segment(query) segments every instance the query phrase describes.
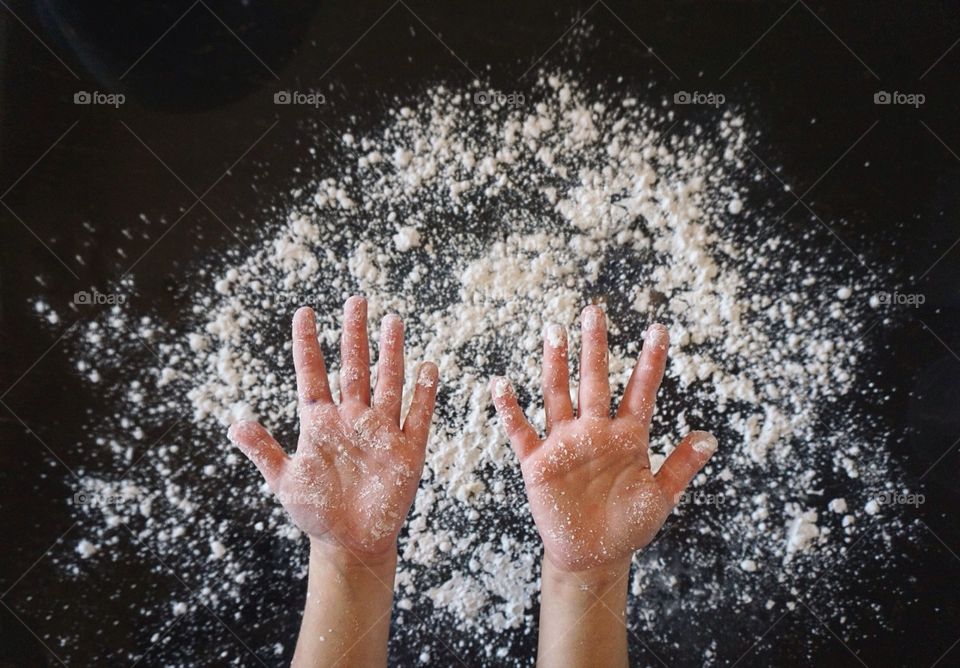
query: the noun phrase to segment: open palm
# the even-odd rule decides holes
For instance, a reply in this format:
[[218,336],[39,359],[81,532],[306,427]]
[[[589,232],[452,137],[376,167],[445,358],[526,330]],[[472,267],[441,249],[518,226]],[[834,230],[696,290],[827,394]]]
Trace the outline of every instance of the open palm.
[[341,340],[340,404],[334,404],[317,335],[314,312],[308,308],[299,309],[293,319],[293,352],[300,408],[300,433],[296,453],[291,457],[257,422],[238,422],[230,427],[229,437],[257,467],[298,528],[313,537],[360,556],[377,556],[392,550],[418,487],[437,388],[437,367],[431,363],[421,365],[411,406],[402,427],[400,421],[404,378],[403,325],[398,316],[388,315],[382,322],[376,387],[371,401],[369,348],[365,299],[352,296],[344,305],[344,328]]
[[611,419],[607,337],[604,313],[598,306],[587,306],[581,317],[582,342],[578,412],[575,416],[570,395],[566,337],[562,326],[549,325],[544,338],[543,389],[548,435],[542,441],[525,417],[509,382],[504,378],[493,379],[493,400],[519,458],[533,517],[544,544],[546,557],[560,569],[574,571],[621,562],[652,540],[692,479],[716,450],[716,440],[707,432],[692,432],[675,448],[656,475],[651,472],[648,454],[649,430],[655,399],[665,368],[669,337],[663,325],[651,325],[616,416]]

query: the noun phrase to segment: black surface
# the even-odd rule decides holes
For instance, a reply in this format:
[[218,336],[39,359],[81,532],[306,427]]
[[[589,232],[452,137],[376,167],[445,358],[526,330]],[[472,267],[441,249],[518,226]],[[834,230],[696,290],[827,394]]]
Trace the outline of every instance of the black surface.
[[[177,304],[195,261],[240,245],[284,194],[323,164],[323,144],[350,114],[374,121],[390,95],[408,93],[431,81],[467,82],[481,72],[506,91],[531,85],[524,71],[541,58],[572,65],[584,81],[610,81],[622,73],[630,86],[655,77],[663,89],[715,91],[752,108],[764,127],[763,162],[784,167],[779,174],[823,222],[798,207],[792,220],[833,229],[832,252],[862,253],[893,269],[903,291],[924,294],[927,301],[901,321],[876,325],[884,382],[894,395],[885,409],[896,460],[927,498],[915,512],[920,542],[897,545],[910,556],[895,582],[870,577],[855,586],[883,612],[883,626],[865,605],[861,625],[876,626],[874,638],[847,638],[840,626],[827,632],[803,609],[787,616],[758,642],[744,638],[740,665],[855,665],[886,666],[958,665],[960,534],[955,518],[960,446],[958,288],[960,284],[960,138],[960,44],[960,8],[943,3],[678,2],[580,5],[425,2],[398,3],[285,3],[282,10],[252,2],[166,3],[63,3],[15,3],[0,13],[4,56],[0,136],[0,211],[3,223],[0,317],[3,549],[0,665],[56,665],[47,648],[82,665],[109,647],[144,648],[125,611],[136,595],[137,574],[117,573],[120,581],[61,582],[44,553],[73,523],[66,501],[73,493],[72,470],[84,463],[75,446],[78,426],[107,406],[78,382],[56,332],[38,322],[31,305],[41,295],[54,305],[68,304],[74,292],[115,281],[137,260],[138,298],[160,316]],[[317,110],[274,106],[275,90],[320,87],[328,91],[328,104]],[[120,110],[73,105],[75,91],[115,89],[128,95]],[[217,665],[227,660],[203,653],[206,642],[183,625],[173,638],[199,664]],[[251,647],[291,642],[298,612],[292,609],[287,628],[254,628]],[[670,665],[699,665],[701,648],[692,645],[650,648]],[[584,11],[595,36],[574,66],[570,27]],[[876,90],[924,93],[921,108],[874,105]],[[320,131],[316,164],[306,164],[305,126]],[[81,629],[64,648],[49,637],[49,628]],[[119,234],[143,213],[150,222],[133,241]],[[256,627],[257,600],[231,625]],[[227,654],[243,665],[258,665],[238,642]],[[806,654],[799,638],[815,631],[823,638]],[[758,606],[758,636],[774,621]],[[633,658],[644,665],[657,662],[640,647]],[[177,583],[153,583],[152,597]],[[739,651],[721,660],[727,666],[741,658]]]

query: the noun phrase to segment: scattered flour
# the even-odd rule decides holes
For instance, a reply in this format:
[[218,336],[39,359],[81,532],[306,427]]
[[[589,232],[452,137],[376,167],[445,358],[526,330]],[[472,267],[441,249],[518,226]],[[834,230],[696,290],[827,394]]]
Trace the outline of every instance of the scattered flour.
[[[883,400],[861,371],[869,346],[870,281],[837,258],[825,258],[808,235],[803,244],[779,236],[776,216],[757,201],[770,179],[747,149],[756,138],[742,117],[726,110],[704,125],[682,122],[659,106],[579,86],[569,76],[542,77],[523,107],[475,105],[473,91],[436,86],[420,97],[417,108],[397,104],[379,129],[352,128],[330,160],[337,167],[275,220],[264,220],[262,236],[247,249],[198,269],[189,305],[176,323],[160,322],[126,304],[108,307],[75,338],[79,371],[91,384],[121,388],[115,419],[97,423],[83,447],[94,453],[81,481],[86,493],[112,502],[77,505],[85,537],[75,551],[89,562],[104,556],[98,546],[133,532],[147,546],[121,557],[158,569],[154,551],[199,587],[194,600],[167,603],[178,616],[204,605],[221,611],[258,597],[259,587],[301,589],[306,564],[301,535],[271,498],[255,469],[230,449],[225,427],[240,419],[260,419],[282,442],[294,443],[297,410],[287,325],[297,305],[314,305],[335,395],[341,303],[351,293],[367,295],[371,321],[396,312],[406,324],[408,366],[427,358],[439,364],[441,389],[422,482],[400,543],[396,645],[421,648],[420,662],[447,660],[436,629],[463,651],[500,662],[514,644],[528,644],[537,601],[540,549],[514,456],[490,407],[489,377],[501,373],[511,378],[532,422],[543,428],[539,386],[541,336],[555,346],[567,332],[572,350],[579,348],[579,311],[586,302],[601,303],[609,319],[613,389],[622,391],[639,352],[641,337],[651,321],[666,324],[672,353],[652,430],[651,463],[655,469],[689,429],[711,430],[720,440],[719,452],[696,481],[660,539],[635,557],[630,620],[647,638],[670,638],[670,621],[654,612],[659,601],[673,600],[679,554],[699,594],[679,602],[676,614],[696,620],[736,604],[761,606],[780,591],[759,575],[775,570],[787,585],[816,559],[840,561],[845,545],[859,537],[855,520],[871,512],[870,491],[893,474],[871,417],[834,408],[854,391]],[[839,480],[850,503],[824,496],[823,487]],[[287,553],[288,563],[254,556],[270,545]],[[49,320],[50,306],[37,300],[37,314]],[[289,620],[293,609],[272,613]],[[130,277],[117,290],[134,288]]]
[[416,228],[409,226],[398,229],[397,233],[393,237],[393,241],[397,251],[404,252],[417,247],[420,243],[420,235]]
[[76,546],[76,551],[81,557],[86,558],[91,557],[99,551],[99,546],[96,545],[85,539],[81,539]]
[[816,510],[802,510],[795,504],[789,504],[786,511],[793,517],[788,521],[787,536],[787,542],[785,560],[789,561],[796,553],[807,550],[820,536],[820,532],[817,522],[818,516]]
[[835,513],[842,514],[846,513],[848,508],[847,505],[846,500],[842,498],[835,498],[829,502],[828,509]]

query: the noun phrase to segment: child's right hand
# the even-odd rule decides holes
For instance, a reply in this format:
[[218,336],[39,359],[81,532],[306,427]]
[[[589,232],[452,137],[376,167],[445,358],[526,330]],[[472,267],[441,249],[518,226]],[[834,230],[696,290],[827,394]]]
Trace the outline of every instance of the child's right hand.
[[525,418],[507,378],[495,378],[492,385],[493,401],[519,458],[532,513],[551,565],[560,571],[579,572],[598,567],[627,567],[634,551],[647,545],[655,536],[687,486],[716,450],[716,439],[708,432],[691,432],[668,457],[656,475],[651,472],[648,454],[649,428],[657,392],[665,369],[669,336],[662,324],[649,327],[641,354],[615,418],[611,419],[606,325],[604,312],[597,306],[587,306],[582,312],[581,380],[579,390],[579,415],[575,416],[570,398],[566,335],[561,326],[548,325],[544,339],[543,389],[548,435],[543,441]]

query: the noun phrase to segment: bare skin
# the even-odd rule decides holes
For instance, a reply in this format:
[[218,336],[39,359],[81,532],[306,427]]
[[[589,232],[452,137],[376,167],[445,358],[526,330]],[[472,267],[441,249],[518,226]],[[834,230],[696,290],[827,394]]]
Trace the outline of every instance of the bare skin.
[[496,377],[491,386],[494,404],[520,461],[531,511],[544,545],[538,666],[628,666],[625,620],[628,573],[632,554],[652,541],[688,485],[717,449],[716,439],[707,432],[692,432],[674,449],[655,476],[651,471],[648,452],[650,422],[667,360],[669,337],[665,327],[656,324],[648,328],[643,348],[615,416],[611,419],[607,336],[605,314],[598,306],[587,306],[581,316],[582,343],[577,414],[570,398],[567,342],[563,328],[552,324],[545,329],[542,384],[548,434],[543,440],[526,419],[508,379]]
[[300,434],[296,453],[289,457],[263,426],[252,421],[232,424],[228,435],[260,471],[297,526],[309,535],[311,547],[307,599],[293,666],[386,665],[388,636],[397,558],[396,540],[418,488],[436,395],[438,376],[437,367],[428,361],[420,366],[411,406],[401,427],[401,410],[404,374],[402,321],[395,315],[387,315],[382,322],[376,386],[371,394],[369,349],[365,299],[352,296],[344,305],[344,327],[341,342],[340,403],[334,404],[317,335],[313,310],[300,308],[293,319],[293,352],[300,410]]

